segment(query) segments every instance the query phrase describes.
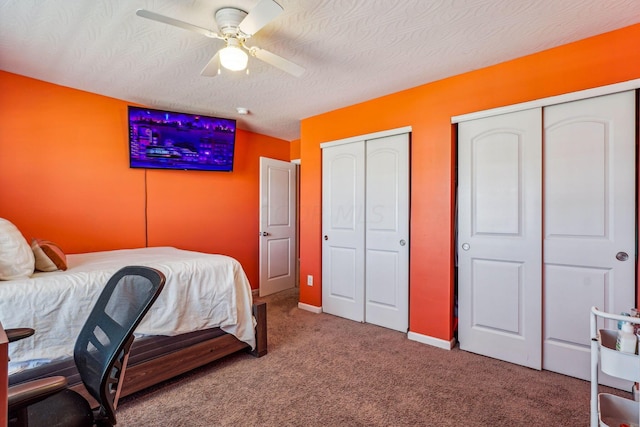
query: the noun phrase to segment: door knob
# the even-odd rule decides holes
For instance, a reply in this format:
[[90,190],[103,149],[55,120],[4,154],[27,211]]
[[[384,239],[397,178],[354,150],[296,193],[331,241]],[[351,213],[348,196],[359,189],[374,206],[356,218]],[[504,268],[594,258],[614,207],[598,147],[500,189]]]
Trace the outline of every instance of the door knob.
[[466,251],[470,249],[470,245],[467,243],[463,243],[462,245],[462,249]]
[[324,235],[324,239],[325,241],[328,240],[328,236],[326,235]]
[[620,261],[624,261],[628,260],[629,257],[627,253],[625,252],[618,252],[616,255],[616,259]]
[[401,246],[405,246],[406,245],[406,241],[403,239],[401,239],[399,243],[400,243]]
[[259,235],[262,236],[268,236],[271,235],[267,232],[259,232]]

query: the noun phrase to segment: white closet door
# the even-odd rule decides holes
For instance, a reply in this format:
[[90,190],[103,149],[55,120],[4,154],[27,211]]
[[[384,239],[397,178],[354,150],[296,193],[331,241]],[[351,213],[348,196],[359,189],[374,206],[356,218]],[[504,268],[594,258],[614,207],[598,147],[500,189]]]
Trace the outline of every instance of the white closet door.
[[323,208],[322,223],[322,303],[324,312],[357,321],[364,322],[364,283],[365,259],[364,255],[365,227],[365,164],[364,141],[323,148],[322,204]]
[[459,341],[461,349],[541,370],[541,265],[542,259],[541,210],[541,144],[542,136],[541,109],[534,109],[459,123],[458,243],[459,285]]
[[366,246],[365,260],[366,264],[365,285],[365,318],[366,322],[403,332],[408,331],[409,226],[409,134],[402,134],[366,141]]
[[[589,309],[594,305],[604,311],[618,314],[635,306],[635,93],[632,91],[547,107],[544,113],[545,133],[544,212],[544,326],[543,365],[545,369],[589,380],[590,352]],[[601,376],[601,382],[616,386],[620,385]],[[617,328],[612,323],[608,328]]]

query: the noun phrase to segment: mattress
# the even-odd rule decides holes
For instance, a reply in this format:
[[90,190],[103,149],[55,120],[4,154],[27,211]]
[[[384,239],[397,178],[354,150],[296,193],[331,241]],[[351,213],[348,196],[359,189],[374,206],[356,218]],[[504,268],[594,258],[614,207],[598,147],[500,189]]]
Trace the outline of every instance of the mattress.
[[150,266],[163,272],[167,279],[164,289],[136,330],[136,336],[160,335],[171,336],[217,327],[255,348],[254,320],[251,312],[252,300],[250,284],[239,262],[231,257],[183,250],[170,247],[154,247],[67,255],[68,270],[33,274],[29,279],[0,282],[0,320],[5,328],[30,327],[37,331],[34,336],[9,345],[10,375],[26,367],[31,367],[72,356],[76,338],[103,286],[116,271],[127,265]]

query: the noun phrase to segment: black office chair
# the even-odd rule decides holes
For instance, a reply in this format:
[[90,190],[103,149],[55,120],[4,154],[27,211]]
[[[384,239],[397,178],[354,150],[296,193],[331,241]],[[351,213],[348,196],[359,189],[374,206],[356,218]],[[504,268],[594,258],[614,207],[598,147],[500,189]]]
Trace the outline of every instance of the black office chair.
[[100,406],[94,412],[85,398],[66,387],[66,377],[51,377],[19,384],[9,387],[8,400],[9,426],[53,427],[92,426],[111,426],[116,424],[115,410],[120,393],[130,347],[134,339],[133,332],[156,299],[165,284],[165,276],[159,271],[148,267],[130,266],[121,269],[111,277],[103,290],[82,329],[74,346],[74,360],[85,388]]

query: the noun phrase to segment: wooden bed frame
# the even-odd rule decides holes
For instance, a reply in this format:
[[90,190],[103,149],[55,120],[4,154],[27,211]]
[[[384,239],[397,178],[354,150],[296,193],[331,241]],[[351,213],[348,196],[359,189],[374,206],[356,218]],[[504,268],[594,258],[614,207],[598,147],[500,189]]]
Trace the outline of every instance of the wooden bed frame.
[[[256,357],[261,357],[267,353],[267,315],[265,302],[255,302],[252,307],[253,315],[257,323],[255,328],[256,340],[256,346],[254,350],[250,349],[249,345],[239,340],[231,334],[224,333],[217,337],[178,349],[173,350],[150,359],[131,364],[126,368],[119,397],[123,397],[131,394],[217,360],[233,353],[243,350],[247,350]],[[69,384],[69,388],[83,395],[94,407],[98,406],[97,402],[89,395],[82,382]],[[135,343],[130,355],[135,354]]]
[[9,360],[8,355],[8,338],[1,323],[0,324],[0,397],[0,425],[4,426],[8,424],[7,414],[8,402],[8,364]]

